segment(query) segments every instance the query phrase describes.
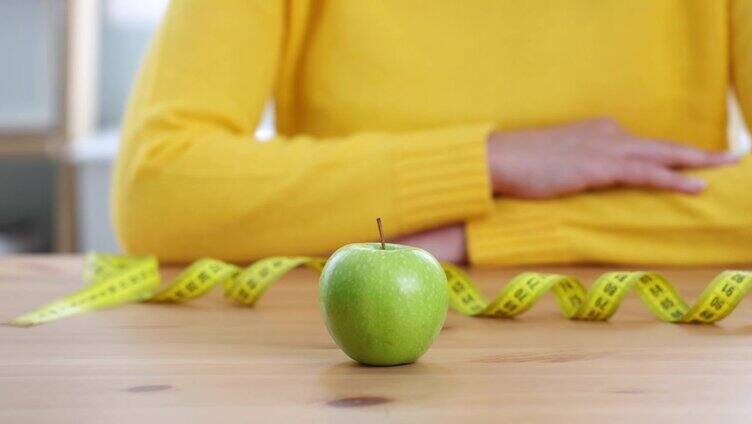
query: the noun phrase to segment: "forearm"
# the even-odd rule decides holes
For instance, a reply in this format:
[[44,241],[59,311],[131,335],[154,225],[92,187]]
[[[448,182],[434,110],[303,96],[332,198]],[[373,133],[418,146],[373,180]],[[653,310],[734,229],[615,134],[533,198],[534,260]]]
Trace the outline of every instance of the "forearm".
[[403,134],[359,134],[337,139],[288,138],[260,144],[225,132],[148,132],[125,141],[126,148],[119,158],[114,189],[115,227],[124,248],[129,252],[154,253],[164,260],[183,261],[202,256],[212,256],[232,260],[248,260],[268,255],[289,254],[323,254],[349,242],[374,239],[373,218],[383,216],[388,236],[393,236],[481,216],[490,210],[491,196],[483,151],[486,128],[482,125]]
[[695,196],[643,190],[616,190],[587,193],[562,199],[532,200],[499,199],[495,203],[493,213],[486,218],[467,223],[467,239],[470,261],[476,264],[510,265],[515,264],[586,262],[643,264],[683,264],[736,263],[752,261],[752,194],[749,189],[752,185],[752,160],[746,158],[740,165],[690,172],[708,181],[709,186],[703,194]]

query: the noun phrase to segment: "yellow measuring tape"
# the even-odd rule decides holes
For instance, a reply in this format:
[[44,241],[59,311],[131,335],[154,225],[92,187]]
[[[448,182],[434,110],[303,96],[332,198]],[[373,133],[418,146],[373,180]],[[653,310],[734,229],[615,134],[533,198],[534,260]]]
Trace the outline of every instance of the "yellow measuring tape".
[[[444,263],[443,267],[447,277],[451,307],[463,315],[510,318],[519,315],[530,309],[543,294],[549,291],[553,292],[565,317],[582,320],[607,320],[615,313],[627,292],[633,287],[652,313],[662,321],[677,323],[712,323],[722,319],[731,313],[752,286],[752,271],[725,271],[714,277],[692,308],[680,297],[669,281],[655,272],[610,272],[599,276],[589,291],[575,278],[563,275],[528,272],[515,276],[492,302],[488,302],[467,274],[459,267]],[[90,284],[79,291],[13,319],[8,324],[19,326],[37,325],[90,311],[140,301],[181,303],[201,297],[217,285],[222,286],[225,296],[235,302],[252,306],[275,281],[294,268],[304,265],[320,273],[325,262],[325,258],[303,257],[272,257],[260,260],[245,268],[214,259],[201,259],[188,267],[162,290],[158,290],[161,281],[157,259],[149,256],[119,256],[94,253],[87,256],[83,279]]]

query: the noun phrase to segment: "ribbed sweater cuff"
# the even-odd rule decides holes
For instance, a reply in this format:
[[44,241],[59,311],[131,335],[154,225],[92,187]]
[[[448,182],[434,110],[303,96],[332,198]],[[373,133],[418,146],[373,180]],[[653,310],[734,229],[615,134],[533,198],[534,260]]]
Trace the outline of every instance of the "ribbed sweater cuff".
[[394,166],[396,205],[402,230],[411,231],[423,229],[442,224],[461,221],[489,213],[492,205],[492,192],[486,156],[486,140],[492,129],[492,125],[477,125],[423,132],[407,142],[400,143],[396,148]]
[[469,261],[475,265],[507,265],[557,263],[567,263],[575,260],[568,241],[562,233],[562,227],[555,214],[544,214],[528,213],[518,210],[511,213],[504,213],[503,208],[496,208],[495,213],[490,218],[468,222],[466,226],[466,236]]

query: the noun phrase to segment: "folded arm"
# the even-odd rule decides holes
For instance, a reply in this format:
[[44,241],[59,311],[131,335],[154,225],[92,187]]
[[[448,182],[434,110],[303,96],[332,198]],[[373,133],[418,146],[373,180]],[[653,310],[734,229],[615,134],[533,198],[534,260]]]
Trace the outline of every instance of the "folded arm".
[[375,238],[374,218],[383,216],[388,234],[395,235],[480,216],[490,211],[492,197],[486,159],[486,140],[490,125],[455,126],[401,134],[359,133],[341,137],[318,138],[302,135],[279,137],[263,144],[252,139],[266,100],[272,95],[283,49],[285,13],[282,2],[227,1],[220,8],[210,2],[185,0],[173,2],[142,68],[124,124],[123,145],[118,159],[113,194],[114,226],[125,251],[157,254],[162,260],[185,261],[208,255],[231,260],[248,260],[274,254],[323,254],[345,243]]
[[[455,228],[438,229],[435,236],[422,235],[418,238],[407,240],[430,245],[426,240],[443,240],[455,244],[455,249],[442,248],[449,258],[461,259],[466,253],[456,248],[456,244],[465,240],[469,258],[475,264],[501,264],[599,262],[646,264],[668,263],[672,264],[749,263],[752,258],[752,161],[747,157],[739,165],[689,172],[708,183],[708,188],[699,196],[640,190],[615,190],[585,193],[570,197],[545,200],[516,200],[507,197],[497,200],[490,216],[467,223],[465,234]],[[752,123],[752,2],[745,0],[732,0],[730,9],[731,79],[748,126]],[[597,160],[590,164],[598,166]]]
[[529,201],[508,199],[497,200],[494,211],[488,218],[472,221],[466,227],[469,256],[472,263],[501,265],[518,264],[586,262],[640,264],[672,264],[691,265],[751,262],[752,255],[752,160],[746,157],[739,165],[691,172],[709,182],[703,195],[697,196],[640,190],[616,190],[588,193],[561,199]]

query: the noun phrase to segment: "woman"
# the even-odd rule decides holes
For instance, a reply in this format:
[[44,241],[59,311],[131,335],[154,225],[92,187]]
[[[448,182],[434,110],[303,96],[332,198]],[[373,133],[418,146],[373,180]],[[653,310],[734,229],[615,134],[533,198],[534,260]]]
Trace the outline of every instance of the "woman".
[[[752,1],[596,0],[546,1],[330,1],[174,0],[146,58],[127,113],[114,188],[114,223],[126,251],[154,253],[164,260],[185,261],[206,255],[241,262],[268,255],[324,254],[346,243],[376,238],[374,218],[381,215],[389,238],[429,248],[441,259],[486,264],[593,262],[700,264],[752,261],[752,162],[736,159],[726,152],[726,91],[734,86],[748,122],[752,117]],[[267,143],[254,142],[252,135],[267,99],[275,99],[278,137]]]

